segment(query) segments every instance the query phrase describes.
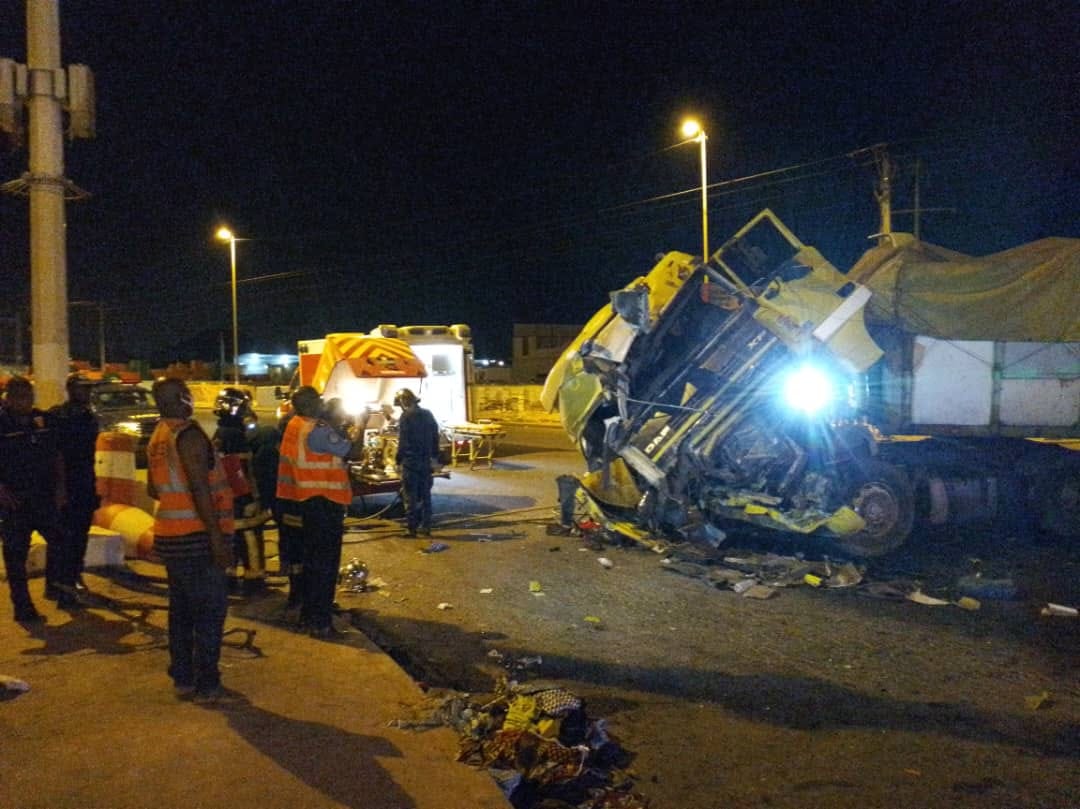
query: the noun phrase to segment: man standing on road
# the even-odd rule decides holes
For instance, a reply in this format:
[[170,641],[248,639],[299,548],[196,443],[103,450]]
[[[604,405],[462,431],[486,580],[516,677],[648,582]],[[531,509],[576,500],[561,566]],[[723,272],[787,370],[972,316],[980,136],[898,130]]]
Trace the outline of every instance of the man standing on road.
[[433,482],[433,470],[439,467],[439,428],[431,412],[419,406],[419,398],[408,388],[399,391],[394,400],[394,404],[402,409],[402,415],[399,421],[398,445],[395,460],[400,470],[408,536],[415,537],[418,531],[425,536],[430,536],[432,513],[431,493]]
[[[76,588],[85,590],[82,576],[93,514],[100,502],[95,489],[95,452],[99,426],[90,404],[92,383],[76,374],[68,376],[66,386],[67,402],[52,408],[48,414],[48,421],[54,430],[63,460],[67,502],[60,512],[60,520],[65,544],[63,581],[71,581]],[[46,597],[62,600],[64,595],[56,586],[46,589]]]
[[42,620],[31,599],[28,588],[27,560],[33,531],[37,531],[46,539],[46,585],[63,586],[57,605],[63,609],[75,609],[81,605],[74,596],[74,580],[63,577],[71,569],[64,559],[65,544],[59,520],[59,510],[66,501],[62,461],[53,431],[48,426],[45,413],[34,407],[34,391],[32,383],[25,377],[15,376],[7,381],[0,416],[0,535],[7,578],[16,622],[32,623]]
[[183,380],[167,377],[154,383],[153,391],[161,417],[148,445],[148,493],[159,501],[154,521],[154,549],[166,567],[169,591],[168,629],[170,656],[169,672],[179,696],[213,698],[221,694],[219,659],[227,605],[226,570],[232,562],[233,507],[231,491],[220,464],[216,464],[211,441],[193,417],[192,395]]
[[301,386],[292,396],[293,415],[285,428],[280,447],[277,493],[282,520],[279,530],[294,549],[297,536],[301,546],[302,571],[297,580],[290,577],[290,587],[301,586],[301,623],[307,626],[312,637],[334,637],[340,634],[332,625],[333,602],[341,556],[345,512],[353,497],[346,462],[353,449],[353,442],[320,418],[322,411],[321,397],[313,387]]

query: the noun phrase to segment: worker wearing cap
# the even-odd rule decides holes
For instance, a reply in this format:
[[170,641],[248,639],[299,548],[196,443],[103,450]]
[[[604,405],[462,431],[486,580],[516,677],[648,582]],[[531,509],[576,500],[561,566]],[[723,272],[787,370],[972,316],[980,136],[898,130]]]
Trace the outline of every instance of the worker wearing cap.
[[[82,576],[93,515],[100,501],[95,488],[95,454],[99,425],[91,405],[92,382],[77,374],[71,374],[66,381],[67,401],[50,409],[47,420],[55,432],[63,459],[67,501],[59,512],[66,550],[64,557],[65,570],[60,580],[73,583],[77,589],[85,590]],[[46,597],[62,602],[70,602],[71,595],[54,585],[46,587]]]
[[408,388],[399,391],[393,403],[402,409],[399,425],[398,445],[395,460],[400,470],[408,536],[415,537],[418,531],[426,537],[431,534],[433,470],[439,466],[439,428],[434,416],[427,409],[419,407],[419,398]]
[[[28,587],[27,563],[33,530],[39,532],[46,540],[46,584],[64,585],[69,594],[73,590],[73,580],[63,578],[70,566],[65,563],[65,545],[59,519],[59,510],[66,502],[62,460],[53,430],[49,426],[44,412],[34,407],[34,389],[30,379],[16,375],[7,381],[0,413],[0,536],[7,579],[16,622],[31,623],[43,620],[32,602]],[[67,594],[58,605],[63,609],[79,607],[78,601]]]
[[[281,550],[291,560],[290,583],[290,601],[300,605],[300,621],[314,637],[332,637],[340,634],[332,625],[333,604],[341,553],[345,512],[353,499],[346,461],[353,451],[353,442],[321,418],[323,401],[317,391],[309,386],[301,386],[292,396],[293,416],[289,421],[282,436],[276,493],[282,515],[278,539],[287,546]],[[302,561],[298,571],[295,564],[298,558]]]

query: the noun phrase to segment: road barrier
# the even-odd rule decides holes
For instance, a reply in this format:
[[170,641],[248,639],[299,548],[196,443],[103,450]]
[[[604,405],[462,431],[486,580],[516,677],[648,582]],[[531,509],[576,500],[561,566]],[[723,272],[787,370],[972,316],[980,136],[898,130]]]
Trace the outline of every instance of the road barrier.
[[144,504],[151,508],[144,485],[137,477],[135,459],[137,437],[121,433],[107,432],[98,435],[95,453],[96,490],[101,500],[101,505],[94,514],[93,524],[119,535],[123,541],[125,558],[153,560],[153,516],[139,506]]
[[132,506],[137,502],[137,487],[135,454],[138,440],[134,435],[112,432],[98,434],[95,451],[96,492],[103,501],[112,504],[124,504]]
[[124,544],[124,557],[143,560],[156,560],[153,550],[154,538],[153,517],[145,511],[133,506],[121,504],[108,504],[101,507],[95,512],[94,519],[95,524],[114,532],[122,537]]

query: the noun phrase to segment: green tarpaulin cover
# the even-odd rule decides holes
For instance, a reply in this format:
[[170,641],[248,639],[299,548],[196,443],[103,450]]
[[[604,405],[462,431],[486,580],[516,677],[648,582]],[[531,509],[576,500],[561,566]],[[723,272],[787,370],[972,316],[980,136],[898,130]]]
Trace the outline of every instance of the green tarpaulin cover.
[[919,241],[906,234],[892,234],[893,244],[880,245],[866,252],[848,273],[849,279],[867,285],[874,294],[867,306],[866,322],[891,325],[907,332],[945,339],[1052,342],[1080,342],[1080,239],[1047,238],[983,257],[972,257]]

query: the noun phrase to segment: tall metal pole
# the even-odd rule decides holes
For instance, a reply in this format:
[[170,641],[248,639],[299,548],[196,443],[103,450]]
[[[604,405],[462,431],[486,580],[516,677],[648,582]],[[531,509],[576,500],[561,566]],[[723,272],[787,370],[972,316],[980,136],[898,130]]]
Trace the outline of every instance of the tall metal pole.
[[698,136],[700,147],[701,179],[702,193],[701,207],[702,213],[703,248],[703,261],[707,263],[709,258],[708,243],[708,205],[707,190],[708,186],[707,177],[707,152],[706,148],[707,136],[703,129]]
[[68,336],[64,166],[63,161],[61,87],[57,87],[61,74],[58,0],[27,0],[27,46],[29,130],[29,193],[30,215],[32,366],[36,383],[38,407],[48,407],[63,401],[69,358]]
[[238,342],[237,284],[236,275],[236,240],[235,236],[230,239],[231,290],[232,300],[232,331],[233,365],[233,380],[235,385],[239,385]]

